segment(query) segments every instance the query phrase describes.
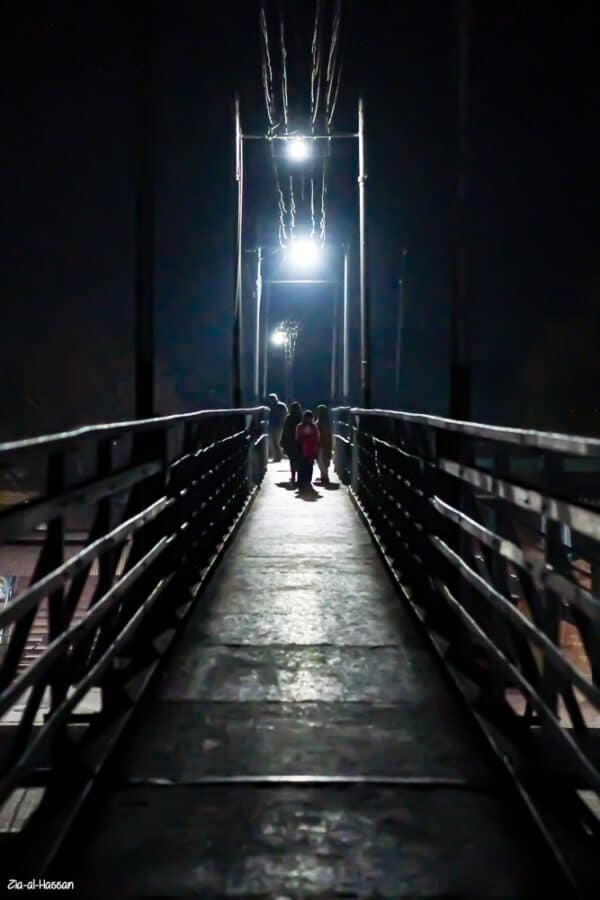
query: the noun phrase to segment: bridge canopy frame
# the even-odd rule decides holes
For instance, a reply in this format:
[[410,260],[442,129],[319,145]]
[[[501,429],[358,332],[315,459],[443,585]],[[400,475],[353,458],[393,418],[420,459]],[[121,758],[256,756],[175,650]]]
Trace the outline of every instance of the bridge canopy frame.
[[[357,175],[359,243],[358,250],[359,275],[360,335],[360,373],[361,401],[364,407],[370,407],[372,402],[371,347],[371,311],[369,282],[367,268],[366,187],[365,122],[363,97],[358,97],[357,132],[317,134],[304,137],[306,141],[325,142],[329,145],[338,140],[355,140],[357,144],[358,171]],[[235,97],[235,175],[237,186],[236,264],[232,362],[233,380],[233,406],[240,406],[242,402],[242,364],[243,348],[242,325],[242,307],[244,192],[244,174],[243,155],[245,142],[264,142],[275,144],[292,139],[298,135],[280,134],[253,134],[244,132],[242,127],[239,97]],[[348,381],[348,248],[345,244],[344,255],[344,306],[342,334],[345,349],[342,368],[342,394],[345,399],[349,398]],[[256,283],[257,312],[256,323],[254,392],[258,403],[258,386],[260,379],[258,373],[260,333],[260,309],[262,302],[261,248],[258,248],[258,273]]]

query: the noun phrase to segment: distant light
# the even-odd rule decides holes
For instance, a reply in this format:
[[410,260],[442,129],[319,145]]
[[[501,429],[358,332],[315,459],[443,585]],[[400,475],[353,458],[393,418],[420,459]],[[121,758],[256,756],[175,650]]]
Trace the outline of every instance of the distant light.
[[285,331],[279,330],[273,333],[271,337],[272,343],[277,346],[284,346],[287,340],[287,335]]
[[310,149],[308,141],[303,137],[300,136],[292,138],[288,138],[286,142],[287,150],[287,154],[290,159],[296,162],[304,161],[310,154]]
[[304,267],[312,267],[318,262],[321,254],[321,248],[317,243],[309,238],[301,238],[292,241],[290,248],[290,259],[294,265]]

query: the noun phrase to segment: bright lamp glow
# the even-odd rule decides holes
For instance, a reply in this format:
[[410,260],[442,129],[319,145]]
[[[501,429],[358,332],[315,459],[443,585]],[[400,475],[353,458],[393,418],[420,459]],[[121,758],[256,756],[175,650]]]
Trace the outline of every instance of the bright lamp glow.
[[271,337],[272,343],[277,346],[281,346],[285,345],[287,338],[286,331],[278,330],[273,333]]
[[295,137],[287,140],[287,154],[290,159],[296,162],[300,162],[308,158],[310,151],[309,145],[306,139],[302,137]]
[[320,249],[319,245],[309,238],[301,239],[293,240],[290,249],[290,258],[293,264],[298,266],[307,267],[313,266],[318,262],[320,255]]

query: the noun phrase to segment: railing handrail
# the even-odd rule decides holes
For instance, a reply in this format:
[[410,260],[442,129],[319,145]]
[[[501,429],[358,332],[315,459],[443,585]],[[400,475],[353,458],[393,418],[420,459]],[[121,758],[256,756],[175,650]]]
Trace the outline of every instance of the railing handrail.
[[[583,790],[589,792],[595,803],[600,795],[600,760],[597,725],[600,703],[600,513],[588,507],[594,499],[571,498],[579,492],[564,463],[570,457],[586,457],[594,474],[597,481],[600,439],[489,425],[403,411],[343,406],[334,409],[336,466],[405,599],[489,743],[515,782],[571,884],[589,884],[588,860],[596,857],[600,818],[581,803]],[[520,455],[543,462],[532,483],[511,462]],[[444,433],[454,432],[460,440],[444,440]]]
[[221,409],[208,409],[143,419],[81,426],[75,429],[8,442],[0,443],[0,465],[4,457],[20,453],[47,452],[60,448],[64,449],[65,445],[96,437],[100,439],[113,439],[125,434],[140,433],[158,427],[169,427],[185,423],[193,423],[204,418],[233,416],[238,415],[255,415],[263,411],[269,411],[267,406]]
[[[27,872],[34,857],[37,875],[44,874],[68,825],[103,766],[116,735],[120,733],[165,652],[256,493],[267,469],[267,406],[228,409],[203,410],[133,421],[99,424],[0,445],[0,467],[10,469],[29,453],[27,473],[38,489],[27,497],[17,493],[0,513],[0,537],[6,571],[21,571],[21,562],[31,571],[18,576],[18,585],[0,611],[0,715],[7,725],[0,769],[0,806],[19,788],[40,786],[45,810],[38,818],[28,812],[17,833],[19,866]],[[45,524],[44,535],[33,550],[14,556],[12,544]],[[48,842],[44,815],[58,825],[52,840]],[[79,532],[79,541],[66,548],[71,527]],[[70,727],[80,728],[71,757]],[[87,708],[82,719],[77,707],[86,698]],[[65,767],[63,751],[69,742],[69,763]],[[77,769],[77,778],[70,778],[70,767]],[[111,740],[97,739],[109,732]]]
[[477,438],[527,446],[537,449],[584,456],[600,456],[600,438],[549,432],[505,426],[498,426],[458,420],[432,415],[393,410],[358,408],[360,407],[337,407],[338,412],[344,410],[355,416],[371,416],[391,418],[465,434]]

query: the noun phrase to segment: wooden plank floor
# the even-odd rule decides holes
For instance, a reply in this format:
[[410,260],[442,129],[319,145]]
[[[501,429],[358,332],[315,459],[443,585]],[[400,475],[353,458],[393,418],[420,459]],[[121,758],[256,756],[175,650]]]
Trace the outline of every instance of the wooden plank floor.
[[57,866],[57,876],[75,879],[80,896],[130,898],[345,896],[506,898],[552,896],[552,868],[532,829],[509,798],[493,764],[481,756],[481,747],[394,590],[378,556],[343,487],[319,488],[313,502],[302,500],[285,487],[284,463],[273,465],[254,506],[201,599],[164,670],[133,721],[107,788],[89,811]]

